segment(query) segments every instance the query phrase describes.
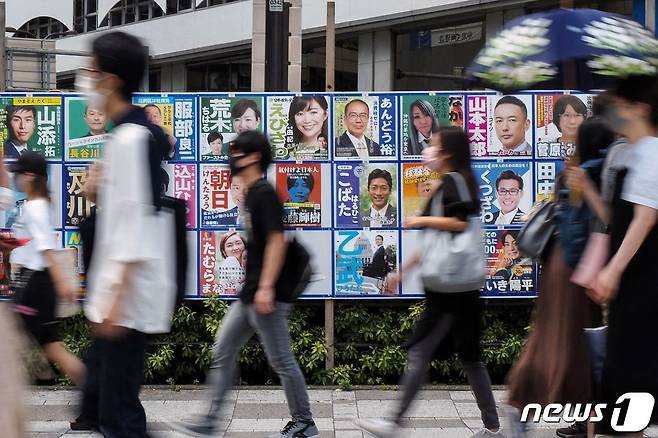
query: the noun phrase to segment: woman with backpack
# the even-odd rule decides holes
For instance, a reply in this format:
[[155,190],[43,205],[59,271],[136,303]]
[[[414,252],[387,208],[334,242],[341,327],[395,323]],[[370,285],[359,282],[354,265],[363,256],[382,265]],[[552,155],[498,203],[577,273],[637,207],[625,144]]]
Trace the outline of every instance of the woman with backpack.
[[[538,281],[538,294],[533,315],[532,328],[523,351],[507,377],[511,421],[512,437],[525,437],[525,426],[520,423],[519,414],[523,407],[531,403],[537,403],[543,406],[552,403],[592,403],[591,373],[584,328],[598,325],[601,318],[600,308],[587,296],[585,289],[569,281],[597,220],[606,222],[607,217],[596,196],[589,195],[598,190],[606,149],[614,140],[614,134],[600,118],[590,118],[580,126],[574,156],[566,165],[566,170],[558,177],[555,194],[559,207],[559,236],[553,237],[542,255],[542,267]],[[584,436],[586,429],[579,429],[576,434],[563,436]],[[584,171],[589,178],[581,178]]]
[[[358,424],[361,428],[378,437],[385,438],[400,436],[400,424],[411,403],[425,381],[433,358],[437,350],[447,358],[455,351],[458,355],[476,398],[485,428],[473,435],[477,437],[501,437],[499,421],[488,372],[480,357],[480,344],[482,325],[482,312],[479,287],[469,291],[449,293],[441,290],[426,289],[425,309],[408,344],[408,364],[401,381],[401,396],[397,404],[392,421],[376,421],[362,420]],[[432,145],[423,152],[426,166],[443,174],[441,184],[430,200],[422,216],[407,219],[403,225],[407,228],[422,228],[450,232],[454,235],[465,232],[469,226],[469,218],[479,216],[479,200],[477,183],[471,169],[471,157],[468,137],[460,128],[451,127],[440,129],[432,134]],[[402,278],[414,267],[420,264],[422,255],[418,252],[409,258],[397,275],[389,274],[387,281],[388,290],[396,290]],[[439,216],[435,215],[437,209],[443,213]]]

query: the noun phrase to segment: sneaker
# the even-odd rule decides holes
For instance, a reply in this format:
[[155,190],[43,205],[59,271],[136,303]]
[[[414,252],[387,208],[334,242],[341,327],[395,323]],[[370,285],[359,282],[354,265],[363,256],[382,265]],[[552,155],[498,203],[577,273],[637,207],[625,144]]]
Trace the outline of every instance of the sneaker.
[[200,422],[188,421],[180,421],[176,422],[171,422],[165,423],[175,431],[187,435],[197,437],[206,437],[208,438],[216,436],[215,429],[214,427]]
[[355,422],[357,426],[372,435],[378,438],[396,438],[399,436],[401,428],[395,422],[388,420],[358,420]]
[[501,432],[500,428],[497,432],[494,432],[488,429],[484,428],[483,428],[471,436],[471,438],[505,438],[505,435]]
[[98,430],[98,424],[93,422],[88,421],[81,417],[78,417],[77,419],[70,423],[70,429],[73,431],[93,431]]
[[587,438],[587,422],[576,422],[568,427],[559,429],[556,431],[556,435],[562,438]]
[[317,438],[320,436],[319,431],[314,422],[315,421],[291,420],[287,424],[279,433],[271,435],[267,438]]

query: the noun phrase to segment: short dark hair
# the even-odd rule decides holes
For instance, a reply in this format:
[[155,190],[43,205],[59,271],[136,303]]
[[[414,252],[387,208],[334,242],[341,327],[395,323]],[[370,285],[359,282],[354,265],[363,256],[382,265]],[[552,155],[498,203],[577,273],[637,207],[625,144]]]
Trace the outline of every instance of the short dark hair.
[[251,99],[239,99],[231,109],[231,118],[236,119],[242,117],[248,109],[252,109],[259,120],[261,119],[261,113],[256,102]]
[[521,189],[522,191],[524,187],[524,183],[522,178],[512,170],[504,170],[499,176],[496,180],[496,190],[498,190],[500,182],[504,180],[514,180],[518,182],[520,191]]
[[649,105],[651,110],[649,121],[653,127],[658,126],[658,82],[656,76],[636,75],[631,75],[619,82],[613,91],[616,96],[633,103],[643,103]]
[[271,145],[268,138],[262,133],[255,131],[246,131],[237,136],[231,143],[231,155],[238,151],[243,153],[246,155],[257,153],[261,154],[260,163],[260,167],[264,173],[272,162],[272,154]]
[[528,111],[526,105],[519,98],[515,96],[508,95],[503,97],[496,103],[495,109],[504,104],[511,104],[520,107],[523,113],[526,120],[528,116]]
[[287,188],[290,189],[294,186],[296,181],[300,179],[304,181],[306,185],[309,189],[309,191],[313,191],[314,185],[314,176],[309,173],[304,174],[287,174]]
[[585,163],[590,160],[604,157],[606,149],[612,144],[615,139],[615,134],[607,125],[602,117],[593,117],[584,121],[578,129],[577,142],[574,154],[579,164]]
[[368,110],[368,115],[370,111],[370,109],[367,103],[361,99],[353,99],[346,104],[344,111],[344,116],[346,117],[348,113],[349,106],[354,103],[360,103],[364,105],[365,105]]
[[381,235],[379,234],[374,237],[376,238],[382,238],[380,239],[384,240],[384,237]]
[[161,110],[157,105],[153,104],[148,104],[143,107],[144,111],[145,110],[148,108],[153,108],[157,109],[160,114],[162,114]]
[[207,143],[209,144],[214,141],[218,139],[223,143],[223,135],[220,133],[216,131],[213,131],[209,133],[207,137]]
[[32,112],[34,118],[36,119],[37,116],[36,111],[36,107],[31,105],[25,106],[16,105],[12,105],[7,107],[7,115],[5,123],[9,131],[10,138],[14,138],[14,133],[10,126],[11,119],[16,113],[21,112]]
[[609,89],[600,93],[593,98],[592,103],[592,116],[604,116],[606,111],[614,104],[613,96]]
[[585,119],[587,116],[587,107],[580,99],[575,96],[571,95],[562,95],[555,103],[553,109],[553,122],[557,128],[560,133],[561,129],[559,125],[559,120],[560,116],[564,114],[566,110],[567,106],[571,106],[576,112],[576,113],[581,114]]
[[122,85],[119,91],[126,100],[130,100],[133,93],[139,90],[145,73],[148,60],[148,52],[145,46],[135,37],[126,33],[118,31],[105,33],[93,40],[92,47],[92,53],[97,62],[99,69],[104,72],[114,74],[122,80]]
[[368,179],[368,187],[369,187],[373,179],[380,178],[381,178],[385,179],[389,186],[389,189],[392,189],[393,186],[392,181],[392,177],[389,171],[382,169],[376,168],[369,174]]

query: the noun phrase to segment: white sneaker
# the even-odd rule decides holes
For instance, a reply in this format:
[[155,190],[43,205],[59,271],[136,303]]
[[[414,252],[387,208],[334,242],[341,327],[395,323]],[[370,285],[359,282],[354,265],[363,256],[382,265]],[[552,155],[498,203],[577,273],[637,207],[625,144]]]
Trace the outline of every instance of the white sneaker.
[[485,428],[483,428],[471,436],[471,438],[505,438],[505,435],[501,432],[500,428],[497,432],[493,432]]
[[401,432],[401,428],[395,422],[388,420],[370,420],[364,419],[355,421],[356,425],[365,431],[378,438],[397,438]]

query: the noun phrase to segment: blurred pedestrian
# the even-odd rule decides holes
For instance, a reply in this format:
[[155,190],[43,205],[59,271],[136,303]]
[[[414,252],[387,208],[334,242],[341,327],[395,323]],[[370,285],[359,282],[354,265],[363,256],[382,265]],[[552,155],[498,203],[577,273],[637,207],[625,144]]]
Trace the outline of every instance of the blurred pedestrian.
[[84,309],[86,317],[92,324],[92,340],[89,379],[97,384],[96,402],[87,401],[87,420],[106,437],[146,438],[146,417],[138,395],[144,376],[144,364],[148,335],[169,332],[176,294],[176,282],[167,255],[171,248],[173,237],[160,218],[160,163],[171,147],[162,129],[149,123],[143,110],[131,104],[132,94],[139,89],[147,63],[147,51],[139,40],[122,32],[111,32],[95,39],[92,44],[92,62],[88,68],[80,69],[75,85],[87,98],[90,105],[102,109],[115,125],[104,152],[101,182],[97,189],[97,200],[100,211],[95,225],[94,252],[89,271],[87,297]]
[[[482,309],[478,290],[454,293],[425,289],[425,309],[408,344],[407,367],[401,379],[401,393],[391,420],[378,421],[362,420],[358,423],[363,429],[380,438],[391,438],[401,436],[401,422],[416,395],[426,380],[431,361],[438,349],[440,357],[449,358],[456,351],[475,395],[485,428],[477,432],[473,437],[502,437],[498,415],[488,372],[481,359],[480,343],[482,331]],[[408,228],[427,228],[458,233],[466,230],[469,217],[479,215],[480,206],[477,186],[471,167],[471,159],[468,137],[460,128],[441,128],[431,136],[431,145],[423,152],[428,167],[443,174],[442,183],[429,202],[422,216],[405,219],[404,226]],[[421,261],[421,253],[415,253],[402,267],[399,274],[388,275],[386,282],[389,290],[396,290],[403,277]],[[471,200],[461,199],[455,174],[459,173],[466,183]],[[442,201],[443,216],[437,217],[432,214],[432,203]]]
[[[614,134],[600,118],[592,118],[582,123],[579,128],[574,157],[566,166],[566,170],[558,178],[556,194],[561,206],[560,223],[577,228],[560,228],[560,236],[553,238],[546,250],[538,283],[538,295],[533,316],[532,328],[522,353],[507,376],[511,423],[512,437],[524,436],[526,425],[520,423],[519,413],[527,404],[536,403],[545,406],[551,403],[590,403],[593,398],[590,366],[584,328],[598,326],[601,321],[601,310],[587,295],[584,288],[573,283],[570,279],[584,248],[596,218],[607,223],[607,208],[598,196],[605,151],[615,138]],[[571,428],[559,429],[559,436],[585,437],[586,433],[586,424],[579,424]],[[572,217],[577,217],[579,221],[572,221]]]
[[[610,409],[623,394],[631,392],[646,392],[658,399],[658,381],[655,374],[658,367],[658,338],[655,334],[655,316],[658,312],[658,259],[655,252],[658,247],[658,177],[655,166],[658,161],[658,140],[656,133],[658,126],[658,82],[657,77],[632,76],[619,83],[614,92],[616,108],[615,130],[628,140],[629,156],[627,169],[617,172],[612,208],[611,231],[611,257],[607,265],[599,274],[593,287],[595,295],[599,302],[609,304],[607,343],[602,386],[602,401],[609,404],[605,421],[598,426],[602,433],[617,434],[610,426]],[[650,423],[658,423],[658,409],[654,403]],[[643,437],[642,430],[626,436]]]
[[172,423],[172,428],[192,436],[218,436],[217,423],[222,405],[231,386],[238,354],[253,335],[257,334],[263,345],[268,361],[281,380],[292,418],[282,430],[270,438],[304,438],[319,437],[319,431],[313,420],[303,374],[292,351],[288,323],[288,317],[294,304],[286,297],[287,292],[275,287],[286,257],[287,245],[284,235],[283,208],[274,188],[262,177],[272,161],[270,141],[264,135],[254,131],[248,131],[241,134],[232,142],[230,165],[232,175],[240,175],[247,186],[245,227],[247,231],[247,258],[245,283],[240,292],[239,300],[233,303],[222,321],[215,340],[212,365],[207,379],[211,401],[208,412],[196,420]]

